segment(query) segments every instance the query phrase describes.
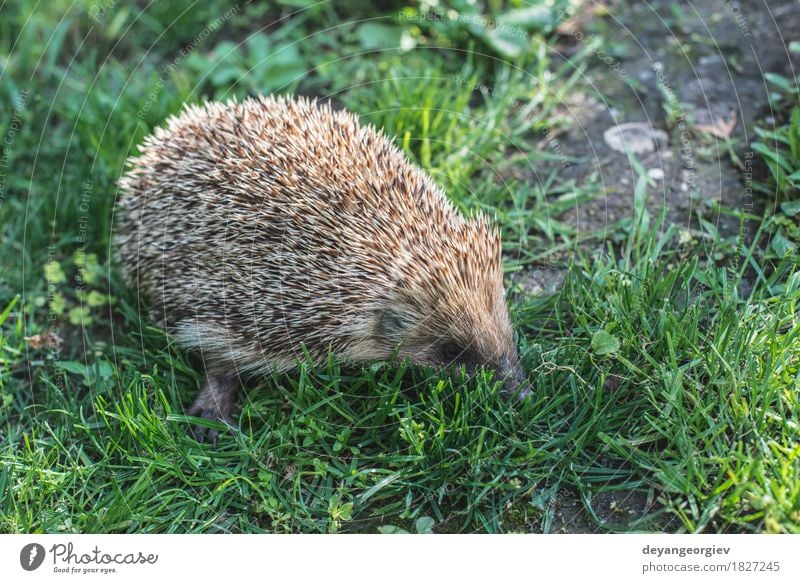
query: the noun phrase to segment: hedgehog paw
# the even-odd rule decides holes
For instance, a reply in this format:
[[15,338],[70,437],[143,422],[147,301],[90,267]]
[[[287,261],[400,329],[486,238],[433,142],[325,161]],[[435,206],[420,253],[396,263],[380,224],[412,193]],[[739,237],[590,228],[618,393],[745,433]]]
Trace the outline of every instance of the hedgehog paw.
[[[219,430],[212,428],[199,425],[192,425],[191,432],[194,438],[200,443],[209,443],[215,447],[219,436]],[[187,411],[190,416],[216,421],[220,421],[233,428],[234,424],[232,418],[219,416],[216,411],[204,409],[205,410],[196,409],[194,406]]]
[[[239,383],[236,375],[213,375],[208,372],[203,389],[187,411],[188,415],[205,419],[224,422],[232,428],[234,424],[231,415]],[[219,430],[202,426],[194,426],[191,431],[198,442],[203,443],[207,441],[216,446]]]

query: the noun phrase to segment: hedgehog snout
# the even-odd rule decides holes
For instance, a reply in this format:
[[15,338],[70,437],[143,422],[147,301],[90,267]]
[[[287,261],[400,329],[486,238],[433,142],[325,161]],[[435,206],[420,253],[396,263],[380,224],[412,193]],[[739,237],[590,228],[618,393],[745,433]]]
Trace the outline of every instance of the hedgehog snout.
[[501,390],[501,394],[505,399],[509,399],[515,396],[517,401],[521,401],[531,395],[531,387],[524,370],[516,358],[504,358],[498,368],[497,372],[500,378],[503,382],[503,387]]

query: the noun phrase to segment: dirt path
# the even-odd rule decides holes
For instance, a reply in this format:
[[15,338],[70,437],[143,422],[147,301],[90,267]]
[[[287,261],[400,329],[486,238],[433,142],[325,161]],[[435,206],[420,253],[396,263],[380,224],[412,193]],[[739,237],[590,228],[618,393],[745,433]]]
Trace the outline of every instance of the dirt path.
[[[613,3],[604,15],[595,14],[585,19],[567,21],[562,27],[563,39],[557,47],[565,58],[592,44],[591,68],[564,109],[569,129],[539,146],[582,160],[563,169],[562,178],[574,180],[577,186],[600,182],[604,195],[560,217],[582,232],[603,231],[609,233],[621,219],[632,218],[633,189],[637,176],[626,155],[609,148],[603,134],[617,124],[637,122],[666,133],[666,141],[654,141],[652,151],[637,154],[651,180],[648,208],[654,217],[665,209],[668,222],[687,229],[699,229],[698,215],[718,228],[723,237],[738,237],[741,228],[738,219],[727,216],[720,208],[759,213],[772,202],[753,194],[747,183],[752,163],[746,145],[753,137],[753,121],[769,117],[768,89],[762,77],[767,71],[790,73],[792,67],[785,44],[800,34],[800,8],[794,0],[772,1],[768,10],[762,2],[735,2],[705,0],[676,3],[664,0],[655,2]],[[533,179],[542,179],[550,168],[546,166]],[[732,160],[732,150],[738,157],[738,164]],[[730,142],[721,138],[730,133]]]

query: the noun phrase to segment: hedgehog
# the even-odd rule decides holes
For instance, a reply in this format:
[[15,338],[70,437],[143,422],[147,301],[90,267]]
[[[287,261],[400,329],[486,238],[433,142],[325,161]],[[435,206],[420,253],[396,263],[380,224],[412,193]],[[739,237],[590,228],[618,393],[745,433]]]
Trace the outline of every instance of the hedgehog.
[[[465,219],[426,173],[411,163],[387,136],[350,113],[308,98],[265,96],[187,106],[146,138],[121,179],[115,219],[114,248],[126,285],[137,290],[149,313],[181,346],[199,353],[205,365],[205,383],[187,414],[229,423],[241,381],[251,375],[289,371],[302,362],[324,363],[330,355],[355,365],[378,361],[409,361],[413,364],[450,370],[489,368],[502,383],[503,396],[525,396],[529,389],[518,355],[504,290],[499,229],[480,213]],[[196,437],[216,441],[216,431],[197,427]]]

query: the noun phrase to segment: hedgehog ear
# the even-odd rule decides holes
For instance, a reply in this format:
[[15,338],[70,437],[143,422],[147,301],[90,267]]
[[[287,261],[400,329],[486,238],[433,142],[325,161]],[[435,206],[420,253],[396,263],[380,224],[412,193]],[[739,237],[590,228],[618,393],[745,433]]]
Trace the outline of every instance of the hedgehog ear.
[[397,306],[387,306],[380,315],[378,321],[378,334],[385,338],[391,339],[399,343],[404,337],[406,333],[413,325],[414,321],[409,311]]

